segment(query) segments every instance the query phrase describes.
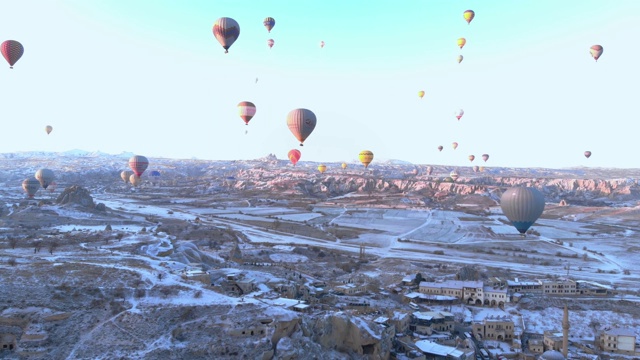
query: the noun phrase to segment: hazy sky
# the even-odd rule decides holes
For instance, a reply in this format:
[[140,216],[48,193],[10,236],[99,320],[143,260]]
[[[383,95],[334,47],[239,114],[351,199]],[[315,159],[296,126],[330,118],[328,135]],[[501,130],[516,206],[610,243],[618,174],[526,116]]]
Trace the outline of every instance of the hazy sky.
[[[639,70],[634,64],[640,58],[638,49],[640,1],[540,0],[504,1],[307,1],[49,0],[1,1],[0,40],[14,39],[24,44],[25,52],[12,71],[4,61],[0,65],[0,83],[4,127],[0,134],[0,152],[86,150],[113,153],[128,151],[154,158],[253,159],[272,153],[283,159],[292,147],[302,150],[301,161],[354,161],[361,150],[373,150],[376,160],[398,159],[420,164],[467,165],[470,153],[477,157],[472,165],[530,167],[637,167],[638,116],[633,109],[638,96]],[[317,127],[301,149],[286,125],[286,113],[300,107],[311,109],[318,118]],[[241,34],[226,55],[212,33],[212,25],[218,17],[231,17],[240,24]],[[238,102],[253,101],[258,111],[247,127],[238,116]],[[590,57],[589,47],[600,43],[605,51],[597,63]],[[270,35],[261,23],[267,15],[277,22]],[[468,26],[462,15],[467,8],[475,11],[476,17]],[[453,111],[462,107],[466,114],[457,122]],[[461,51],[455,41],[464,36],[468,42]],[[272,50],[265,44],[270,37],[276,41]],[[480,158],[484,152],[491,156],[485,165]],[[47,137],[44,126],[53,125],[53,132]],[[582,156],[585,149],[594,153],[589,160]],[[416,93],[422,89],[427,93],[421,100]],[[455,58],[461,53],[465,58],[459,65]],[[454,151],[450,144],[456,140],[460,146]]]

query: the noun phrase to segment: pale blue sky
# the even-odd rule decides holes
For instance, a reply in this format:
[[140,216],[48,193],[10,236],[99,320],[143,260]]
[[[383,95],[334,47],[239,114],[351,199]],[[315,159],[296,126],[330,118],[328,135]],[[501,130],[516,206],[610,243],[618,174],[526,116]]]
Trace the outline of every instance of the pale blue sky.
[[[283,159],[291,148],[300,148],[302,160],[331,162],[354,161],[363,148],[373,151],[376,159],[400,159],[418,164],[469,165],[468,154],[477,156],[472,165],[530,167],[639,167],[636,160],[637,116],[634,110],[640,73],[637,69],[640,1],[577,1],[537,0],[509,1],[285,1],[71,0],[63,1],[27,0],[1,3],[0,38],[21,41],[26,52],[11,71],[3,60],[0,66],[0,92],[3,103],[4,131],[0,132],[0,152],[39,150],[60,151],[75,149],[113,153],[128,151],[154,158],[253,159],[272,153]],[[302,149],[286,126],[286,113],[299,106],[313,110],[319,121]],[[226,55],[210,30],[217,17],[232,17],[241,25],[240,37]],[[239,117],[236,105],[241,101],[253,101],[258,111],[247,127]],[[597,63],[590,57],[589,46],[600,43],[605,51]],[[465,9],[473,9],[477,15],[469,26],[461,16]],[[277,21],[270,35],[261,23],[268,15]],[[466,113],[459,122],[452,113],[462,107]],[[468,40],[462,51],[455,44],[460,36]],[[49,123],[55,129],[48,137],[43,128]],[[492,156],[486,164],[479,158],[484,152]],[[270,37],[276,41],[271,51],[265,43]],[[586,149],[594,153],[589,160],[582,155]],[[421,101],[416,94],[421,89],[427,93]],[[465,56],[461,65],[455,61],[458,54]],[[460,143],[457,151],[451,148],[452,141]]]

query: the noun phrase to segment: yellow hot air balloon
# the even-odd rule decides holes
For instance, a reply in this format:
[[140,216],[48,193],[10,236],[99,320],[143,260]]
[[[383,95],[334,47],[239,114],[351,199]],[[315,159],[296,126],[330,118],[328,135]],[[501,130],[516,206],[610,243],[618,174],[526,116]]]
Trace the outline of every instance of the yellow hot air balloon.
[[347,167],[347,163],[342,163],[341,167],[343,168],[341,169],[346,169]]
[[464,19],[466,20],[469,25],[472,20],[473,20],[475,16],[475,12],[472,10],[466,10],[463,14]]
[[46,133],[49,134],[52,132],[53,128],[51,125],[47,125],[45,128]]
[[324,173],[325,172],[327,168],[326,165],[322,164],[318,166],[318,170],[320,173]]
[[419,90],[418,95],[421,100],[424,96],[425,94],[425,91],[420,91]]
[[371,151],[367,150],[364,150],[359,153],[359,159],[362,164],[367,168],[368,166],[372,161],[374,157],[374,155]]
[[457,39],[457,45],[458,45],[460,49],[462,49],[466,43],[466,39],[463,37]]

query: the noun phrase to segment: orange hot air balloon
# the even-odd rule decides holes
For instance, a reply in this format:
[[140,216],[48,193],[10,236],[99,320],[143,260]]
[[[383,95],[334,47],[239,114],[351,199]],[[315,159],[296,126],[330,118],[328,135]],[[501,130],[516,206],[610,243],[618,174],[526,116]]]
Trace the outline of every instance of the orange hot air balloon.
[[602,54],[603,52],[603,47],[600,45],[592,45],[590,49],[590,53],[596,62]]
[[347,163],[342,163],[341,167],[343,168],[341,169],[346,169],[347,167]]
[[456,142],[454,142],[453,141],[452,146],[454,150],[458,147],[458,143]]
[[472,10],[466,10],[463,14],[464,19],[466,20],[469,25],[472,20],[473,20],[475,16],[475,12]]
[[288,157],[293,165],[295,166],[301,157],[301,153],[300,151],[296,149],[293,149],[288,152]]
[[318,166],[318,170],[320,173],[324,173],[325,172],[327,168],[326,165],[322,164]]
[[457,39],[457,45],[458,45],[460,49],[462,49],[466,43],[466,39],[463,37]]
[[441,145],[440,145],[436,148],[441,152],[443,150],[443,146]]
[[242,101],[237,105],[241,119],[245,122],[246,125],[248,125],[250,120],[255,116],[256,111],[256,107],[254,103],[247,101]]
[[425,91],[420,91],[419,90],[418,95],[421,100],[424,96],[425,94]]
[[468,157],[469,161],[473,162],[475,158],[475,156],[473,155],[469,155]]
[[592,153],[590,152],[592,151],[585,151],[584,154],[585,157],[588,158],[590,157]]

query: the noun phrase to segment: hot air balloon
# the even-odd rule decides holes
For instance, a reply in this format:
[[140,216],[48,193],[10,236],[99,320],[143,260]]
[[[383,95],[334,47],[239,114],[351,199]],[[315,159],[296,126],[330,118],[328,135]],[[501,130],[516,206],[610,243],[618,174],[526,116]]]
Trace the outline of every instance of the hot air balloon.
[[135,174],[131,174],[129,178],[129,182],[135,187],[137,187],[141,182],[141,180],[139,176],[134,173]]
[[228,50],[231,46],[237,39],[240,33],[240,28],[238,23],[234,19],[226,17],[221,17],[214,22],[213,29],[213,33],[215,37],[225,50],[225,53],[228,53]]
[[473,168],[472,166],[473,172],[478,172],[479,170],[479,166],[475,165],[477,166],[473,166]]
[[127,170],[123,170],[120,174],[120,175],[122,179],[125,183],[128,183],[129,181],[130,176],[134,173],[132,172]]
[[53,129],[52,126],[48,125],[45,128],[46,133],[49,134],[51,133]]
[[129,166],[133,172],[136,176],[140,177],[147,168],[149,164],[148,159],[144,156],[138,155],[134,155],[136,156],[131,157],[128,162]]
[[343,162],[341,166],[343,170],[347,168],[347,163],[345,163]]
[[0,50],[2,54],[6,60],[9,64],[11,69],[13,69],[14,64],[21,58],[24,52],[24,48],[20,42],[13,40],[5,40],[0,46]]
[[161,175],[159,171],[155,170],[154,170],[150,172],[150,176],[154,178],[159,178]]
[[454,150],[458,147],[458,143],[456,142],[454,142],[453,141],[452,146]]
[[452,170],[454,171],[451,171],[450,175],[451,179],[455,182],[459,177],[459,175],[456,170]]
[[419,90],[418,95],[421,100],[424,96],[425,94],[425,91],[420,91]]
[[484,154],[483,153],[482,158],[485,162],[489,159],[489,155],[488,154]]
[[534,188],[528,187],[511,187],[504,192],[501,197],[500,205],[504,214],[512,224],[521,234],[525,234],[529,228],[540,216],[543,212],[545,205],[544,195]]
[[320,48],[323,48],[325,46],[325,42],[324,41],[320,41]]
[[475,156],[473,155],[469,155],[468,158],[470,162],[473,162],[475,158]]
[[367,168],[369,164],[370,164],[374,157],[374,155],[371,151],[367,150],[364,150],[359,153],[359,159],[362,164]]
[[300,151],[296,149],[293,149],[288,152],[288,157],[292,164],[295,166],[301,157],[301,153]]
[[272,39],[268,39],[267,42],[267,44],[270,49],[272,48],[274,44],[274,40]]
[[592,45],[590,49],[590,53],[596,62],[602,54],[603,52],[603,47],[600,45]]
[[44,168],[40,168],[35,174],[35,177],[39,182],[41,186],[46,190],[49,185],[55,178],[53,171],[49,169]]
[[256,107],[252,102],[246,101],[242,101],[237,105],[241,119],[245,122],[246,126],[255,114],[256,112]]
[[480,166],[479,169],[480,172],[484,172],[485,168],[484,166]]
[[443,150],[443,146],[441,145],[440,145],[436,148],[441,152]]
[[463,37],[457,39],[457,45],[458,45],[460,49],[462,49],[466,43],[466,39]]
[[457,58],[457,62],[460,63],[461,63],[463,59],[463,55],[458,55]]
[[317,167],[319,168],[317,168],[320,173],[324,173],[325,172],[327,168],[326,165],[322,164]]
[[40,183],[37,179],[33,178],[26,178],[22,183],[22,187],[25,192],[28,196],[29,198],[33,198],[37,191],[40,187]]
[[288,113],[287,118],[287,125],[292,133],[300,143],[300,146],[303,146],[303,143],[306,139],[313,131],[316,125],[316,117],[314,113],[307,109],[299,108],[293,110]]
[[266,17],[263,21],[263,25],[265,26],[269,33],[275,25],[275,19],[271,17]]
[[459,109],[454,112],[454,115],[459,121],[461,118],[464,114],[464,110],[463,109]]
[[590,152],[592,151],[585,151],[584,154],[585,157],[588,158],[590,157],[592,153]]
[[469,25],[471,21],[472,21],[475,16],[475,12],[472,10],[466,10],[463,14],[464,19],[466,20]]
[[426,169],[427,175],[430,176],[432,174],[433,170],[432,166],[428,166]]

